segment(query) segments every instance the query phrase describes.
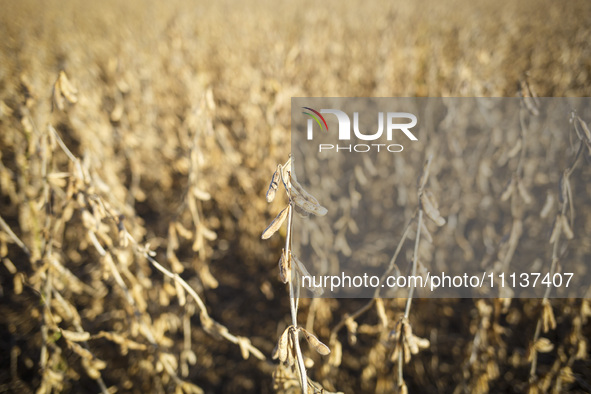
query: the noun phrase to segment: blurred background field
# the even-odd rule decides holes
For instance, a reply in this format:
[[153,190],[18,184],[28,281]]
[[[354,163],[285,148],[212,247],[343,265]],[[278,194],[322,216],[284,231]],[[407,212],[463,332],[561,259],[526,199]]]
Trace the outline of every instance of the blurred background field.
[[[526,81],[539,96],[591,96],[591,2],[497,1],[337,2],[126,1],[0,1],[0,216],[5,223],[0,229],[0,392],[253,392],[296,391],[298,384],[272,376],[277,364],[270,356],[280,334],[289,323],[288,293],[277,277],[281,237],[262,242],[261,233],[280,208],[277,202],[269,206],[264,197],[272,173],[290,154],[290,97],[299,96],[517,96]],[[555,325],[539,300],[442,300],[416,300],[410,318],[415,334],[430,340],[430,347],[413,356],[403,375],[410,392],[591,392],[591,374],[587,346],[591,332],[589,303],[580,299],[551,301]],[[327,358],[308,352],[310,377],[332,392],[396,392],[396,368],[390,358],[394,345],[388,340],[406,300],[383,300],[388,323],[384,328],[375,307],[336,333],[343,359]],[[534,202],[518,210],[511,201],[501,205],[486,236],[496,251],[518,217],[545,223],[537,232],[550,231],[559,204],[558,177],[574,157],[580,142],[565,116],[564,138],[531,138],[525,182],[551,194],[554,202],[548,220],[538,218],[548,195],[533,194]],[[492,177],[488,186],[459,183],[444,188],[445,176],[462,169],[439,156],[435,176],[442,213],[449,213],[451,197],[469,193],[475,207],[483,196],[498,201],[519,160],[507,155],[520,137],[505,139],[502,129],[490,143]],[[572,240],[560,243],[562,256],[589,262],[591,224],[589,152],[585,149],[572,176],[575,233]],[[303,300],[299,318],[325,343],[340,319],[365,304],[366,300]],[[400,210],[400,228],[418,205],[413,187],[425,156],[397,156],[397,166],[414,170],[404,175],[391,210]],[[530,380],[532,339],[540,316],[544,316],[551,350],[539,354],[534,379]],[[159,263],[185,280],[202,297],[207,313],[149,261],[146,243]],[[460,156],[489,143],[470,139],[468,146],[449,146],[450,152]],[[557,165],[548,177],[534,178],[545,169],[544,156]],[[553,245],[540,253],[541,265],[549,269]],[[465,222],[463,240],[480,240]],[[213,319],[238,338],[233,345]],[[261,350],[267,360],[257,359],[246,342]],[[395,233],[390,254],[402,235]]]

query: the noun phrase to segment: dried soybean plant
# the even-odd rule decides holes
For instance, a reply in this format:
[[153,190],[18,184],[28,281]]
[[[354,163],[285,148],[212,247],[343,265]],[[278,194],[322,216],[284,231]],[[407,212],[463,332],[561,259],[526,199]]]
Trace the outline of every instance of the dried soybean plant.
[[[510,179],[505,183],[500,196],[500,202],[509,202],[510,216],[511,221],[509,233],[502,239],[496,247],[496,256],[493,260],[492,268],[495,273],[509,272],[513,260],[523,235],[526,216],[526,207],[533,204],[533,199],[526,187],[525,169],[530,141],[530,121],[540,115],[540,102],[533,88],[529,82],[526,75],[519,83],[520,106],[518,111],[519,121],[519,133],[516,140],[508,147],[504,147],[499,160],[501,164],[511,164],[515,167],[510,172]],[[501,316],[509,311],[514,293],[512,289],[497,282],[495,286],[499,288],[498,298],[489,300],[482,299],[476,300],[475,307],[476,318],[473,324],[474,335],[470,344],[469,355],[463,365],[463,375],[460,387],[478,392],[488,392],[490,383],[499,377],[499,366],[505,362],[506,352],[497,349],[504,349],[506,345],[501,335],[505,330],[501,321]]]
[[[581,330],[581,318],[585,318],[589,313],[588,301],[584,300],[579,307],[579,316],[574,317],[573,331],[571,335],[576,347],[569,353],[560,348],[558,352],[564,355],[563,360],[559,357],[550,372],[544,376],[537,376],[538,353],[547,353],[553,350],[555,346],[548,338],[541,336],[555,329],[557,325],[550,299],[552,287],[547,286],[539,308],[539,314],[533,339],[528,350],[528,359],[531,363],[530,368],[529,393],[535,394],[548,391],[554,378],[556,379],[555,390],[559,392],[563,383],[573,383],[571,367],[575,360],[586,358],[585,342]],[[558,210],[555,217],[549,242],[552,246],[551,262],[548,273],[550,280],[561,271],[560,261],[566,250],[562,237],[568,241],[575,238],[574,227],[575,211],[570,177],[585,154],[585,150],[591,155],[591,133],[586,123],[576,113],[572,112],[569,121],[574,129],[578,142],[578,147],[575,154],[567,168],[563,171],[558,184]]]
[[[520,83],[521,106],[519,113],[520,134],[516,142],[506,154],[506,161],[517,157],[515,168],[500,197],[501,202],[510,201],[510,211],[512,222],[510,232],[506,242],[501,242],[498,252],[498,261],[494,264],[499,272],[508,272],[512,260],[514,256],[523,233],[525,206],[531,204],[533,200],[525,185],[524,174],[524,169],[528,145],[529,127],[528,118],[539,116],[539,103],[536,96],[529,83],[524,79]],[[513,294],[511,290],[501,286],[500,295],[503,299],[503,308],[506,312],[509,307]]]
[[[402,393],[409,392],[403,377],[403,367],[410,362],[411,356],[430,346],[430,341],[425,338],[420,338],[413,333],[409,317],[415,288],[412,282],[405,302],[403,315],[395,322],[389,319],[384,301],[381,297],[381,287],[377,286],[371,300],[352,314],[346,314],[341,320],[331,331],[329,343],[330,347],[336,350],[331,358],[325,372],[332,367],[337,367],[341,364],[342,350],[342,345],[337,338],[339,331],[346,327],[348,332],[349,341],[355,343],[357,334],[362,332],[369,333],[378,333],[380,337],[376,344],[369,352],[369,359],[375,361],[364,369],[362,374],[365,379],[376,374],[376,368],[386,360],[383,353],[386,349],[382,343],[393,343],[394,349],[390,355],[390,361],[396,364],[397,390]],[[405,226],[400,240],[385,270],[380,279],[380,283],[384,283],[386,277],[393,274],[397,276],[401,274],[396,262],[405,243],[411,236],[412,226],[416,225],[414,244],[410,269],[411,275],[416,276],[419,272],[423,277],[426,270],[419,259],[420,241],[422,236],[429,243],[433,243],[433,238],[426,225],[424,215],[440,227],[447,222],[440,214],[438,204],[432,192],[427,187],[433,155],[429,155],[425,162],[420,176],[417,181],[417,194],[419,205]],[[376,327],[372,327],[365,325],[360,326],[356,321],[359,317],[370,310],[374,305],[380,321]],[[379,390],[392,391],[394,381],[381,381],[378,386]]]
[[[267,208],[254,180],[269,177],[277,165],[271,157],[287,158],[288,148],[282,128],[288,127],[290,96],[512,96],[521,71],[528,67],[541,96],[589,97],[591,91],[588,42],[589,23],[581,23],[589,13],[591,2],[507,2],[506,7],[492,1],[482,9],[454,0],[455,15],[447,19],[450,4],[428,0],[432,18],[410,3],[372,4],[354,0],[356,6],[336,8],[322,2],[313,11],[290,4],[277,10],[269,1],[236,5],[242,12],[228,13],[223,2],[173,3],[130,1],[123,5],[113,0],[86,6],[78,2],[47,3],[42,18],[34,18],[35,2],[5,2],[1,15],[0,122],[0,277],[3,300],[0,304],[0,391],[20,379],[31,389],[52,381],[57,391],[79,391],[81,386],[101,389],[85,372],[89,365],[120,391],[173,391],[175,387],[152,345],[140,332],[154,331],[160,351],[176,356],[179,377],[193,356],[184,350],[191,347],[198,358],[187,379],[209,391],[266,391],[269,384],[267,363],[239,362],[239,352],[224,341],[209,341],[201,328],[196,304],[176,280],[158,272],[143,254],[119,246],[116,220],[91,220],[99,197],[126,218],[119,222],[140,243],[150,242],[160,265],[184,279],[203,299],[212,317],[257,337],[266,355],[273,349],[263,338],[278,338],[276,314],[266,310],[257,285],[268,285],[266,244],[257,240],[262,230],[260,219]],[[432,163],[429,184],[450,223],[434,233],[431,259],[426,231],[421,228],[418,265],[451,261],[480,263],[483,268],[504,259],[513,222],[509,207],[513,199],[521,203],[518,187],[503,205],[497,202],[521,155],[525,155],[523,182],[534,201],[527,208],[515,258],[549,269],[552,246],[539,247],[559,208],[557,192],[546,217],[537,216],[547,187],[554,188],[568,163],[557,165],[569,145],[562,131],[531,129],[526,144],[519,145],[519,128],[510,133],[498,122],[480,133],[466,126],[470,116],[459,107],[453,121],[428,137],[439,150]],[[526,354],[540,315],[540,300],[513,300],[506,314],[499,300],[461,301],[446,299],[424,302],[413,299],[410,313],[413,332],[430,340],[431,346],[404,366],[404,378],[410,391],[438,392],[456,386],[458,392],[519,391],[527,385],[531,364]],[[397,366],[388,362],[394,346],[388,337],[405,308],[405,299],[386,299],[382,289],[362,313],[347,309],[347,300],[315,299],[305,314],[307,300],[300,299],[298,323],[316,335],[332,349],[326,363],[306,366],[309,376],[334,392],[333,383],[346,392],[394,392]],[[401,268],[411,267],[416,221],[416,178],[421,167],[422,144],[417,155],[397,154],[392,174],[382,176],[386,156],[376,159],[377,195],[388,192],[395,217],[377,227],[376,232],[396,228],[395,240],[374,247],[376,262],[388,262],[403,232],[404,244],[394,260]],[[552,367],[552,386],[569,362],[560,352],[571,327],[580,352],[565,348],[566,357],[576,354],[588,357],[584,338],[589,338],[588,301],[551,300],[557,328],[541,334],[555,345],[551,353],[537,353],[536,380],[540,382]],[[559,260],[587,262],[591,247],[584,232],[590,219],[587,151],[570,177],[577,216],[571,226],[575,238],[567,243],[563,229],[558,241]],[[49,100],[37,107],[34,100],[53,94],[48,87],[59,78],[57,67],[65,67],[71,82],[62,77],[54,90],[53,125],[93,181],[82,206],[64,197],[75,169],[58,147],[52,155],[45,154],[51,136],[47,131]],[[200,134],[198,143],[205,163],[197,170],[198,182],[189,179],[192,136],[203,120],[213,122],[212,135]],[[588,391],[588,358],[572,364],[573,390]],[[197,111],[203,90],[212,87],[217,108],[209,119]],[[199,228],[215,231],[219,238],[194,252],[192,248]],[[215,293],[205,279],[207,266],[215,270],[223,290]],[[75,337],[77,314],[89,340],[68,345]],[[44,342],[47,356],[46,370],[39,372],[39,353]],[[48,277],[54,286],[44,304],[39,301]],[[107,255],[100,257],[88,233],[90,228]],[[336,188],[328,184],[316,198],[323,203]],[[344,171],[341,157],[326,163],[330,170]],[[85,349],[96,356],[82,364],[76,352]],[[282,365],[277,377],[297,374],[297,370]],[[253,306],[239,316],[231,314],[245,302]],[[60,322],[42,322],[45,308]],[[332,68],[317,68],[322,59],[336,60]],[[329,246],[336,236],[323,230],[322,239]],[[196,221],[187,200],[196,196]],[[45,253],[46,237],[53,240],[52,253]],[[352,189],[372,191],[351,179]],[[41,336],[41,324],[48,326],[45,343]],[[136,309],[148,322],[137,324]],[[44,156],[47,176],[40,175]],[[246,282],[244,273],[259,273]],[[112,257],[119,276],[110,270]],[[362,23],[373,14],[375,23]],[[276,292],[264,296],[276,301]],[[132,18],[140,10],[144,18]]]
[[[68,121],[68,108],[77,102],[76,91],[69,82],[65,73],[61,72],[53,88],[54,112],[45,129],[39,129],[28,107],[20,107],[21,123],[30,139],[14,144],[22,184],[13,184],[4,166],[0,168],[3,189],[12,190],[11,197],[15,201],[31,200],[19,214],[21,240],[10,227],[9,222],[0,217],[0,248],[2,261],[13,276],[15,297],[26,291],[39,298],[40,309],[31,311],[31,317],[40,319],[40,381],[38,393],[68,390],[68,380],[79,380],[81,371],[96,382],[103,394],[121,388],[130,389],[134,384],[128,375],[119,376],[118,386],[108,388],[102,375],[114,373],[108,369],[117,367],[106,362],[108,351],[97,346],[97,341],[108,341],[115,346],[120,356],[128,357],[129,369],[155,380],[146,383],[155,391],[166,391],[173,387],[176,392],[203,393],[202,389],[187,379],[189,366],[196,364],[197,356],[191,344],[191,315],[198,312],[203,330],[214,338],[222,338],[239,346],[244,359],[252,355],[261,360],[266,358],[247,338],[234,335],[224,326],[211,317],[202,298],[189,283],[179,275],[184,269],[173,253],[178,246],[175,233],[169,234],[167,257],[172,269],[157,261],[155,249],[136,240],[145,233],[133,209],[117,200],[115,190],[106,183],[87,154],[81,160],[70,150],[54,125],[56,119]],[[200,203],[208,194],[196,187],[197,165],[191,168],[187,194],[180,208],[188,205],[196,231],[187,230],[176,221],[170,225],[184,237],[193,241],[193,251],[203,254],[204,241],[213,237],[202,223]],[[168,306],[170,297],[177,297],[179,306],[187,312],[181,317],[169,312],[159,313],[148,301],[154,293]],[[9,259],[7,243],[17,244],[26,257],[14,262]],[[167,277],[161,287],[150,278],[151,266]],[[183,330],[184,339],[181,351],[169,334]],[[79,264],[86,256],[88,272],[84,272]],[[71,362],[71,353],[81,362],[79,368]],[[204,283],[205,274],[196,267]],[[195,142],[191,151],[191,160],[195,153]],[[21,159],[30,152],[29,161]]]
[[[418,337],[412,333],[412,327],[409,320],[410,310],[415,289],[415,283],[412,283],[409,292],[406,303],[403,317],[397,322],[394,330],[391,334],[391,340],[395,342],[395,348],[392,356],[392,360],[397,359],[398,373],[398,378],[397,380],[399,392],[404,393],[409,392],[403,377],[403,365],[409,362],[412,354],[417,354],[420,349],[425,349],[429,347],[430,343],[427,339]],[[429,176],[429,171],[432,160],[431,154],[426,161],[421,174],[418,180],[418,198],[419,202],[418,213],[415,217],[417,223],[412,263],[412,276],[416,277],[419,264],[419,246],[422,231],[426,239],[433,240],[423,220],[424,214],[438,226],[443,226],[446,222],[439,212],[438,205],[433,195],[426,187]]]
[[289,288],[291,323],[282,333],[273,352],[273,359],[278,359],[280,363],[274,373],[274,380],[275,388],[289,391],[297,386],[296,379],[299,380],[299,385],[303,393],[326,392],[320,385],[309,378],[306,371],[306,362],[301,349],[299,340],[301,332],[312,348],[323,356],[330,354],[330,349],[313,334],[298,324],[297,317],[300,296],[301,278],[309,274],[305,266],[292,252],[292,235],[293,215],[294,211],[303,216],[313,215],[320,216],[326,215],[327,209],[319,204],[319,202],[300,185],[293,169],[293,157],[291,156],[284,165],[279,164],[272,177],[266,196],[267,202],[271,202],[275,199],[278,188],[282,186],[287,195],[289,202],[262,233],[262,239],[268,239],[280,229],[287,220],[287,228],[285,238],[285,244],[279,260],[279,275],[282,282],[288,284]]

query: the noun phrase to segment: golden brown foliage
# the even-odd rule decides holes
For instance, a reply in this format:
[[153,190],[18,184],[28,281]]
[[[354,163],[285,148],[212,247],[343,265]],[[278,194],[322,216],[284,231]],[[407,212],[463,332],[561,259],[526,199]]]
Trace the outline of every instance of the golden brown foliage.
[[[469,2],[464,0],[401,2],[277,2],[91,1],[0,1],[0,378],[0,391],[77,392],[271,392],[274,384],[289,393],[299,390],[297,377],[271,363],[274,345],[282,362],[290,363],[290,346],[301,332],[311,345],[302,358],[311,378],[328,390],[350,392],[430,392],[589,391],[588,347],[591,308],[585,300],[415,300],[409,315],[401,319],[407,300],[300,300],[298,329],[291,326],[289,297],[277,275],[281,236],[261,243],[261,232],[279,209],[274,187],[265,198],[271,172],[290,154],[290,97],[299,96],[511,96],[531,85],[539,96],[591,96],[590,3],[586,1]],[[418,196],[416,182],[424,157],[397,157],[396,168],[414,168],[416,172],[396,173],[396,189],[385,181],[382,192],[395,193],[395,203],[385,209],[400,210],[400,220],[391,226],[402,229],[420,206],[437,225],[453,215],[455,222],[455,250],[437,243],[435,226],[419,221],[422,240],[435,242],[425,259],[438,252],[478,259],[472,244],[487,243],[502,262],[510,261],[522,234],[540,236],[546,228],[527,226],[556,218],[552,242],[539,264],[548,267],[570,242],[577,245],[572,258],[589,261],[591,173],[587,153],[559,193],[557,173],[569,168],[573,147],[589,136],[588,119],[576,120],[578,134],[556,131],[530,143],[522,171],[514,170],[524,148],[520,136],[494,129],[488,142],[467,138],[462,146],[440,140],[449,155],[434,156],[429,183],[437,198],[426,193]],[[450,156],[468,156],[478,176],[442,193],[445,174],[459,174],[466,170]],[[479,232],[469,230],[476,211],[492,199],[507,200],[504,208],[490,211],[490,223]],[[325,196],[300,194],[300,205],[324,213]],[[304,265],[285,257],[282,278]],[[365,175],[379,176],[371,164],[355,172],[360,186]],[[397,382],[396,358],[404,356],[404,381]],[[559,169],[545,167],[545,157],[552,163],[563,157]],[[389,253],[406,233],[396,232]],[[492,154],[479,156],[485,144]],[[553,189],[547,196],[533,193]]]

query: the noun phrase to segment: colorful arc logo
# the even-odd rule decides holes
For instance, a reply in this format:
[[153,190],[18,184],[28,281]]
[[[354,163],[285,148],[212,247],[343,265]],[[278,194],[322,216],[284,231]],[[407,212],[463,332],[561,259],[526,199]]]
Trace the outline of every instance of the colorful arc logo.
[[317,111],[311,108],[307,107],[301,107],[303,108],[312,112],[313,113],[305,112],[301,112],[304,114],[311,116],[316,122],[320,127],[322,130],[322,125],[320,122],[321,119],[323,123],[325,130],[328,131],[328,127],[326,122],[323,116]]

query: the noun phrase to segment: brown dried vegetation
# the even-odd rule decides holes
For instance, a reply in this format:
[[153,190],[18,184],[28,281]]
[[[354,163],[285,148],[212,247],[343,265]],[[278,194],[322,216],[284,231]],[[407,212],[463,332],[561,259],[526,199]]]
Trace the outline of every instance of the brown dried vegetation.
[[[581,1],[470,2],[421,0],[413,3],[329,2],[282,4],[263,0],[252,2],[116,1],[0,1],[0,391],[39,392],[300,392],[302,383],[311,390],[354,392],[591,392],[588,347],[591,307],[586,299],[550,300],[469,299],[415,300],[375,298],[368,300],[297,299],[290,278],[305,273],[306,264],[290,253],[288,230],[291,210],[323,215],[331,199],[330,180],[322,195],[310,195],[300,186],[284,185],[292,176],[276,166],[290,155],[290,96],[507,96],[524,95],[523,106],[535,117],[533,90],[540,96],[591,96],[590,2]],[[537,251],[533,266],[555,271],[562,257],[588,263],[591,258],[591,212],[590,117],[565,114],[565,128],[535,136],[495,128],[486,141],[458,129],[459,144],[437,134],[442,151],[424,164],[428,152],[395,158],[395,171],[373,195],[393,195],[392,203],[382,208],[399,212],[391,242],[379,259],[391,271],[400,253],[414,272],[435,258],[494,259],[503,266],[525,256],[518,249],[530,239],[548,236],[547,250]],[[380,177],[379,162],[352,169],[351,195],[363,191],[364,176]],[[345,221],[340,237],[330,240],[348,254],[345,234],[356,226]],[[476,211],[486,208],[489,222],[475,224]],[[409,249],[400,247],[407,238],[415,241]],[[299,347],[301,336],[311,345]]]

